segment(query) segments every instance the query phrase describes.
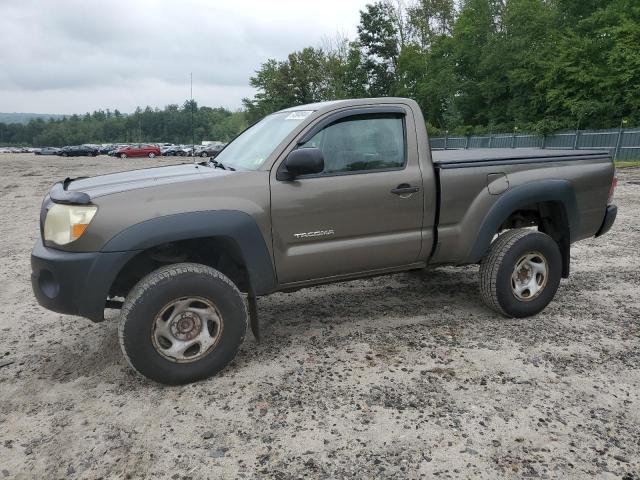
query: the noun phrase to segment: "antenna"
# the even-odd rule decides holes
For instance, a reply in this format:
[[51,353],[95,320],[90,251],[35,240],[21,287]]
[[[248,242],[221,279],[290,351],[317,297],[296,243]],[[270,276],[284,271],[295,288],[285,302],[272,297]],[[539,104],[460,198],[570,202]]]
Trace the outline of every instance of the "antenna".
[[195,143],[194,122],[193,124],[194,119],[193,115],[194,115],[193,92],[193,74],[194,73],[190,72],[190,93],[191,101],[190,99],[191,121],[192,144],[192,155],[194,163],[196,163],[195,150]]

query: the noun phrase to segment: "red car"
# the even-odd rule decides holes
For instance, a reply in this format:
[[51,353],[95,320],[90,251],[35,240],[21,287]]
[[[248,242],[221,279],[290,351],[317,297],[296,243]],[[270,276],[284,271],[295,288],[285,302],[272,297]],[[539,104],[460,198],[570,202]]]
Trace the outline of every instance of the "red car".
[[133,157],[146,157],[153,158],[161,155],[160,147],[153,145],[134,145],[120,148],[116,151],[115,156],[122,158]]

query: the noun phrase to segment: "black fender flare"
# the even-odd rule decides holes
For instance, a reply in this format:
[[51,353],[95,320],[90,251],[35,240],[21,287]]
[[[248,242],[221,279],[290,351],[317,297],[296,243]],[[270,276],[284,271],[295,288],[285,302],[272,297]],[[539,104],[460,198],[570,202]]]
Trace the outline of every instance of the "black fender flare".
[[503,222],[515,211],[528,205],[543,202],[556,202],[563,205],[568,223],[569,235],[570,240],[579,229],[580,219],[575,193],[571,184],[568,180],[553,179],[549,180],[537,180],[516,187],[503,194],[492,206],[486,216],[478,232],[477,239],[468,256],[468,263],[479,263],[488,250],[494,236]]
[[213,210],[171,214],[153,218],[131,226],[111,238],[102,248],[102,252],[140,251],[170,242],[200,238],[213,237],[232,241],[242,256],[248,273],[254,295],[264,295],[276,290],[277,282],[270,254],[263,236],[254,218],[245,212],[233,210]]

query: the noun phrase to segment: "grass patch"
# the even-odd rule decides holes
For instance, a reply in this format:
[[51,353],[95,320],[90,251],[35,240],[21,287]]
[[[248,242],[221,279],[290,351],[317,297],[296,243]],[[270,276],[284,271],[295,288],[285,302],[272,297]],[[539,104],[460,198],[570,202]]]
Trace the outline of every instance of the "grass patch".
[[637,160],[633,161],[616,161],[615,164],[616,168],[640,167],[640,160]]

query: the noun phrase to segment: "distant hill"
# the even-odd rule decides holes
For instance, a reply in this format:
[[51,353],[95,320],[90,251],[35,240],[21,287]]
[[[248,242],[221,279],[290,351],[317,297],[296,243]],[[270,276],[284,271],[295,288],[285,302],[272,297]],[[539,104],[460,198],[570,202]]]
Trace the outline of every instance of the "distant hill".
[[41,118],[46,120],[51,118],[56,119],[60,119],[66,116],[65,115],[59,114],[50,114],[28,113],[6,113],[0,112],[0,123],[18,123],[25,124],[34,119]]

